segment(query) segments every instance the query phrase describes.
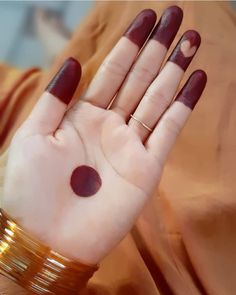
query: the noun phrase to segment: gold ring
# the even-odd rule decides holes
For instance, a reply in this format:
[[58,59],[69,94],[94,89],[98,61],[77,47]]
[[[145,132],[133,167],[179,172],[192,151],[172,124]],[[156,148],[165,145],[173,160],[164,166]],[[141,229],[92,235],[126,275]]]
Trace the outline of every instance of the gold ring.
[[154,130],[152,129],[143,122],[137,118],[132,114],[129,116],[139,123],[146,129],[150,132],[151,132]]

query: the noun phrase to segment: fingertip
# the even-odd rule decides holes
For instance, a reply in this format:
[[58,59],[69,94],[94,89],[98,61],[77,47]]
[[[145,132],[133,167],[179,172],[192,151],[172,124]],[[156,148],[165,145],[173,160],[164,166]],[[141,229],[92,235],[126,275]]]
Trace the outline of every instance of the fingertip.
[[140,48],[141,48],[147,38],[152,30],[157,18],[155,11],[151,9],[144,9],[137,15],[128,28],[125,32],[124,35],[126,37]]
[[173,41],[178,30],[181,24],[183,16],[183,12],[181,8],[177,6],[170,6],[164,11],[158,23],[154,29],[151,36],[151,39],[154,39],[158,41],[162,44],[168,49]]
[[169,6],[166,10],[166,11],[168,10],[177,15],[182,19],[183,17],[183,12],[182,8],[176,5],[171,5],[173,6]]
[[193,30],[189,30],[184,33],[173,51],[168,60],[176,64],[181,67],[184,71],[188,68],[189,65],[196,53],[201,43],[201,37],[199,33],[197,31]]
[[149,21],[154,25],[156,21],[157,17],[156,13],[153,9],[147,8],[148,9],[144,9],[136,16],[138,17],[140,16],[144,18],[148,18]]
[[45,90],[53,95],[66,104],[69,104],[75,92],[81,77],[81,65],[75,58],[71,57],[67,59],[59,70],[48,85]]
[[165,11],[164,13],[167,13],[175,18],[177,21],[178,26],[180,26],[183,19],[183,10],[178,6],[175,5],[168,7]]
[[190,76],[188,80],[189,84],[192,84],[192,88],[193,88],[198,91],[196,94],[197,95],[200,97],[206,85],[207,81],[207,76],[206,72],[200,69],[196,70],[190,75]]
[[71,65],[71,67],[74,66],[74,70],[75,68],[77,74],[81,75],[82,70],[81,69],[81,65],[79,61],[73,57],[69,57],[65,62],[69,62]]
[[153,19],[153,21],[156,20],[157,16],[155,11],[153,9],[147,8],[148,9],[144,9],[139,13],[142,14],[144,13]]
[[205,71],[201,70],[195,70],[191,75],[177,96],[175,100],[181,102],[185,105],[193,110],[203,92],[207,82],[207,75]]
[[200,46],[201,42],[201,37],[198,31],[194,30],[188,30],[183,34],[182,38],[186,39],[184,40],[189,40],[192,46],[196,46],[198,48]]
[[207,73],[204,71],[200,69],[199,69],[197,70],[196,70],[192,73],[190,77],[194,75],[195,76],[204,83],[205,86],[207,82]]

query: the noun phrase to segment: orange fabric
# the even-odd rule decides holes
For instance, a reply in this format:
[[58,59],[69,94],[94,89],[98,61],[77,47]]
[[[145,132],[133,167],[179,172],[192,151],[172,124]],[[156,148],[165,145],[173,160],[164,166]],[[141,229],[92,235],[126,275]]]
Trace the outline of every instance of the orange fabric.
[[[161,183],[132,230],[127,236],[102,262],[99,270],[90,281],[83,294],[123,295],[192,294],[233,295],[236,291],[236,140],[235,132],[236,124],[236,58],[236,15],[227,2],[180,2],[176,3],[182,7],[185,15],[178,37],[187,29],[193,28],[199,31],[202,37],[202,47],[187,73],[201,66],[207,71],[209,78],[207,89],[179,138],[165,168]],[[143,8],[154,8],[159,16],[165,8],[176,2],[99,2],[75,33],[72,39],[47,73],[33,68],[23,73],[5,66],[0,66],[0,148],[2,153],[6,150],[13,133],[29,112],[37,100],[44,87],[66,57],[73,56],[79,59],[83,66],[83,78],[75,97],[75,101],[81,92],[88,84],[103,59],[121,35],[132,18]],[[0,165],[0,188],[3,179],[7,153],[3,153]]]

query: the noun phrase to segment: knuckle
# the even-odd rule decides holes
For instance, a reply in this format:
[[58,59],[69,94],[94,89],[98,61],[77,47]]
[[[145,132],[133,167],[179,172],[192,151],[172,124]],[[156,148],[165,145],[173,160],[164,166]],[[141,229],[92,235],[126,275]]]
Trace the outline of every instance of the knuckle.
[[170,99],[166,92],[161,89],[155,89],[157,90],[152,89],[154,90],[149,91],[145,94],[145,98],[148,102],[153,103],[156,105],[158,101],[158,106],[161,107],[161,106],[166,107],[169,105],[170,101]]
[[181,128],[180,124],[173,118],[169,116],[165,116],[167,117],[163,117],[162,122],[162,123],[164,127],[167,131],[169,133],[176,135],[180,132]]
[[101,66],[101,70],[102,72],[106,72],[112,75],[118,76],[122,76],[123,77],[127,74],[127,70],[128,70],[126,66],[121,62],[110,59],[108,59],[104,61]]
[[151,70],[144,66],[137,66],[133,68],[130,73],[132,75],[138,80],[145,83],[150,83],[153,79],[155,77],[156,73],[152,72]]

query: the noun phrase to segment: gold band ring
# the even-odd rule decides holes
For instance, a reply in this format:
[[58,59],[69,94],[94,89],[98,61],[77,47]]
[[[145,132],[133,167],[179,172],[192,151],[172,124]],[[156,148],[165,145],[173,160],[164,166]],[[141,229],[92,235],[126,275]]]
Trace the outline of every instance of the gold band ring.
[[143,122],[137,118],[132,114],[129,116],[139,123],[146,129],[150,132],[151,132],[154,130],[152,129]]

